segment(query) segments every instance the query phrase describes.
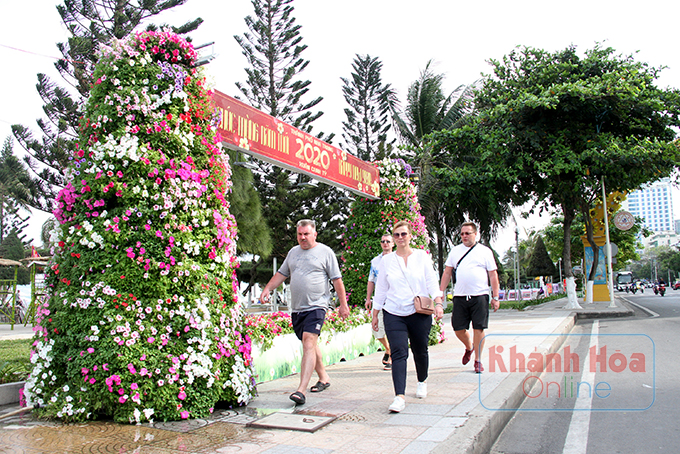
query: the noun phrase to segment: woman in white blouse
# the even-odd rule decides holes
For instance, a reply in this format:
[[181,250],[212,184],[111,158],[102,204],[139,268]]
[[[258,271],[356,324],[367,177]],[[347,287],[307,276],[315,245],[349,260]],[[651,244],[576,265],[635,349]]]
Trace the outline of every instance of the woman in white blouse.
[[416,397],[425,398],[427,394],[426,382],[429,364],[428,347],[429,335],[432,323],[432,316],[416,313],[413,301],[415,296],[429,296],[435,300],[435,317],[439,320],[444,316],[438,277],[433,267],[432,260],[428,253],[419,249],[411,249],[410,242],[412,235],[411,225],[406,221],[398,221],[393,228],[393,237],[396,244],[396,251],[383,257],[376,284],[372,320],[373,328],[377,330],[379,310],[383,310],[385,331],[391,345],[392,369],[392,377],[396,397],[388,410],[392,412],[401,412],[405,407],[405,394],[407,370],[408,346],[410,341],[416,368],[418,382]]

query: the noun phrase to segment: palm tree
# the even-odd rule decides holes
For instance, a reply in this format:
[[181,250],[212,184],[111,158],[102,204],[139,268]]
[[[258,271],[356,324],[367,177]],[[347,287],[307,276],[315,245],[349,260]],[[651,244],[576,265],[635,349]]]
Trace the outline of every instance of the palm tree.
[[11,205],[27,209],[35,204],[41,193],[39,182],[32,178],[24,164],[13,153],[12,140],[9,136],[4,143],[0,155],[0,243],[4,238],[4,232],[7,220],[6,215],[7,208]]
[[408,88],[406,108],[401,113],[394,102],[391,107],[394,122],[402,143],[412,154],[413,167],[418,169],[419,203],[429,231],[433,234],[435,243],[431,249],[435,250],[440,272],[443,272],[446,246],[455,235],[459,226],[466,218],[460,214],[444,209],[444,201],[441,196],[440,183],[432,172],[433,168],[448,164],[444,155],[434,152],[428,145],[428,135],[436,131],[455,128],[464,124],[466,117],[472,112],[474,84],[469,86],[461,85],[448,96],[444,94],[442,86],[444,78],[444,74],[435,74],[431,68],[432,61],[430,60],[418,79]]

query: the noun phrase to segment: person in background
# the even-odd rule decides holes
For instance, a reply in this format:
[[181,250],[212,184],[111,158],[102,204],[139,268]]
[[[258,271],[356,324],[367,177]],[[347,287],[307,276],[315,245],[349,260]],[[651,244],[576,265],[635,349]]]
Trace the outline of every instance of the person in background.
[[[466,222],[462,224],[460,233],[462,242],[451,250],[445,264],[445,269],[441,277],[440,288],[445,292],[454,272],[456,277],[454,288],[452,326],[457,337],[465,346],[465,352],[462,359],[462,365],[469,363],[473,351],[475,355],[474,369],[476,373],[481,373],[484,369],[481,361],[484,342],[484,330],[488,328],[489,308],[489,293],[491,289],[491,302],[494,312],[500,307],[499,296],[500,287],[495,259],[492,250],[477,242],[477,226],[471,222]],[[468,331],[471,321],[473,328],[473,340],[471,340]]]
[[431,257],[426,251],[410,248],[412,234],[411,225],[405,221],[398,221],[393,228],[393,237],[396,244],[396,251],[383,257],[380,265],[373,304],[372,323],[373,331],[377,330],[379,325],[378,314],[383,311],[385,331],[390,343],[392,362],[392,377],[395,394],[394,402],[387,408],[391,412],[401,412],[405,407],[405,393],[407,374],[407,365],[409,342],[413,353],[418,383],[416,393],[416,398],[425,398],[427,394],[427,381],[429,364],[428,345],[433,316],[417,313],[413,301],[415,296],[431,296],[435,302],[435,316],[439,321],[443,316],[443,309],[437,275],[434,270]]
[[330,380],[324,366],[318,340],[331,299],[329,281],[333,281],[333,286],[337,294],[339,305],[339,315],[344,319],[348,317],[349,312],[344,285],[335,253],[327,246],[316,241],[317,235],[315,221],[305,219],[297,222],[297,236],[298,246],[293,247],[277,272],[266,285],[260,297],[263,304],[268,303],[271,291],[279,287],[286,279],[290,278],[291,306],[292,315],[291,320],[296,335],[303,343],[303,354],[301,362],[300,381],[297,390],[289,396],[298,406],[307,402],[305,393],[313,372],[317,371],[318,381],[309,391],[314,392],[321,392],[330,386]]
[[[384,255],[392,253],[394,243],[391,235],[387,234],[382,236],[380,241],[382,250],[381,254],[372,259],[370,269],[368,280],[365,308],[370,311],[372,307],[372,298],[379,270],[380,263]],[[391,370],[390,348],[389,343],[385,335],[384,324],[384,317],[382,312],[378,312],[378,329],[373,331],[374,336],[383,346],[385,352],[382,361],[385,370]]]

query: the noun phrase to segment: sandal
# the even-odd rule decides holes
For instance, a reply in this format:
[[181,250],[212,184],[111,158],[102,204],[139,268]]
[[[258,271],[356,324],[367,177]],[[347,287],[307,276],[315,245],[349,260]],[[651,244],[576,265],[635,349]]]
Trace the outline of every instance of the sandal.
[[311,393],[312,392],[321,392],[330,387],[330,383],[322,383],[321,381],[317,381],[317,383],[310,388]]
[[390,357],[390,355],[386,353],[385,353],[382,359],[382,363],[385,365],[387,365],[389,361]]
[[306,400],[304,394],[298,391],[292,393],[289,397],[296,405],[300,405],[305,404]]

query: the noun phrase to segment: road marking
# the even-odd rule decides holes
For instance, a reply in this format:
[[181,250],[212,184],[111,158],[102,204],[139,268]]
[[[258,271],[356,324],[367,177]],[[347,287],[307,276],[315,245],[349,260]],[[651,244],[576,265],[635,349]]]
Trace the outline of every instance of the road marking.
[[625,301],[633,305],[644,312],[645,312],[650,315],[651,318],[658,317],[661,315],[639,304],[633,302],[627,299]]
[[[564,446],[563,454],[581,454],[586,452],[587,448],[590,418],[592,405],[592,392],[580,394],[576,400]],[[591,371],[586,365],[590,364],[590,352],[592,347],[596,347],[592,350],[597,352],[597,336],[599,332],[599,320],[594,320],[591,332],[590,344],[588,349],[588,353],[585,359],[581,381],[588,383],[594,383],[595,373]]]

